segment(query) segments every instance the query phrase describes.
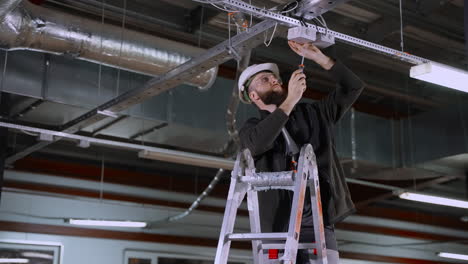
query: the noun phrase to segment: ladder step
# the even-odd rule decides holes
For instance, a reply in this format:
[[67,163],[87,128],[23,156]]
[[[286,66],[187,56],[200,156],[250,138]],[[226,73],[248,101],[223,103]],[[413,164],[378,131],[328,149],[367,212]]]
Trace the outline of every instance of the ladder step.
[[240,177],[240,181],[249,184],[254,187],[259,187],[266,186],[270,187],[275,186],[294,186],[293,173],[292,171],[284,171],[280,172],[269,172],[255,173],[250,176],[244,176]]
[[[262,249],[283,249],[285,248],[285,244],[275,243],[262,243],[261,248]],[[316,248],[316,244],[314,243],[299,243],[298,248],[299,249],[311,249]]]
[[274,233],[242,233],[230,234],[228,235],[228,239],[232,241],[241,241],[262,240],[286,240],[287,238],[288,233],[281,233],[278,232]]

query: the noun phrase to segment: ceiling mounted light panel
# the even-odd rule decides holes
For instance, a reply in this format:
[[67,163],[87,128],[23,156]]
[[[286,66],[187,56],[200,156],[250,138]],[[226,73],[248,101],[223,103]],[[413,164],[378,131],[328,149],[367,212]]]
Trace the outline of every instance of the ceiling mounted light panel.
[[460,69],[434,62],[429,62],[411,67],[410,72],[410,77],[443,86],[465,92],[468,92],[468,72]]

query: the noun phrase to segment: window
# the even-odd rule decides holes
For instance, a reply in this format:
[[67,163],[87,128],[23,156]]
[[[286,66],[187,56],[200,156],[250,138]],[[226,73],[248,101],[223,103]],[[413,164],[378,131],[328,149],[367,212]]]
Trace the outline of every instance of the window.
[[[124,264],[213,264],[214,257],[205,256],[189,255],[181,254],[161,253],[155,252],[133,251],[126,250],[124,255],[125,257]],[[233,261],[227,263],[229,264],[245,264],[251,261],[241,260],[235,260]]]
[[128,264],[153,264],[151,263],[152,259],[143,258],[131,257],[128,260]]
[[17,263],[40,264],[60,264],[62,246],[58,244],[52,244],[40,242],[20,241],[14,241],[0,240],[0,258],[4,263],[11,259],[15,259]]
[[[213,261],[215,260],[207,260],[191,259],[187,259],[175,257],[158,257],[158,264],[213,264]],[[228,262],[228,264],[244,264],[244,262]]]

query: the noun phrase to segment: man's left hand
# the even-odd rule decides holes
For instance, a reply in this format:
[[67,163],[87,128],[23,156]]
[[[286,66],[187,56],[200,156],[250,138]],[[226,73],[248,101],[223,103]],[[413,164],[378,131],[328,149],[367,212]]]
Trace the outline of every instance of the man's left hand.
[[322,53],[321,50],[311,43],[298,43],[294,41],[288,41],[288,43],[290,47],[293,51],[299,55],[311,60],[312,60],[323,67],[326,71],[332,68],[334,64],[334,61],[330,58]]

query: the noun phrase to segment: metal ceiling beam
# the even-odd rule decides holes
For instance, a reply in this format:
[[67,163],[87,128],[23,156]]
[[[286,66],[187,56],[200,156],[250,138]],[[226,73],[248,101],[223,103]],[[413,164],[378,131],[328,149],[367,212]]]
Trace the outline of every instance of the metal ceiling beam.
[[[310,28],[315,29],[320,33],[333,35],[337,41],[343,42],[347,44],[355,46],[399,59],[414,64],[421,64],[429,61],[429,60],[393,49],[367,41],[344,34],[331,30],[311,24],[305,23]],[[250,5],[238,0],[223,0],[223,5],[229,8],[250,14],[262,19],[267,19],[275,21],[280,24],[290,27],[302,26],[304,22],[294,18],[286,16],[261,8]]]
[[[69,139],[90,144],[115,147],[123,149],[140,151],[138,155],[143,158],[159,160],[181,164],[211,168],[220,168],[228,170],[232,170],[234,164],[233,160],[193,153],[170,150],[148,146],[110,140],[100,139],[49,130],[0,122],[0,128],[8,128],[50,136],[52,138],[56,137]],[[356,204],[357,207],[362,207],[374,202],[390,198],[395,195],[394,191],[405,190],[405,188],[382,184],[369,181],[347,178],[347,182],[359,185],[369,186],[374,188],[391,190],[392,192],[362,201]],[[460,178],[456,176],[445,176],[424,182],[415,186],[410,186],[409,189],[413,190],[422,189],[434,185]]]
[[[116,148],[140,151],[157,154],[165,160],[170,162],[183,164],[196,165],[192,162],[196,162],[200,167],[204,167],[202,164],[211,164],[206,167],[227,169],[231,170],[234,165],[234,161],[232,160],[211,156],[193,153],[165,149],[137,144],[94,138],[84,136],[76,135],[72,133],[60,132],[43,129],[24,126],[1,122],[0,123],[0,128],[8,128],[32,132],[42,135],[46,135],[55,138],[51,141],[43,141],[32,146],[46,146],[61,139],[64,138],[71,140],[82,142],[87,142],[91,144],[105,146],[110,146]],[[188,161],[192,163],[183,163],[184,161]],[[46,145],[40,143],[49,143]],[[37,147],[33,148],[37,150]]]
[[[251,28],[248,32],[244,32],[233,37],[225,41],[210,49],[203,54],[188,61],[165,74],[150,80],[144,86],[127,92],[97,107],[77,118],[65,124],[60,127],[61,132],[66,133],[73,134],[86,127],[108,117],[105,112],[117,113],[143,101],[184,83],[184,81],[194,77],[203,72],[227,61],[234,58],[237,59],[242,50],[249,50],[264,42],[263,32],[273,27],[276,23],[269,21],[264,21]],[[51,144],[56,141],[60,140],[60,136],[53,141],[42,141],[26,148],[23,150],[7,158],[5,163],[9,164]]]

